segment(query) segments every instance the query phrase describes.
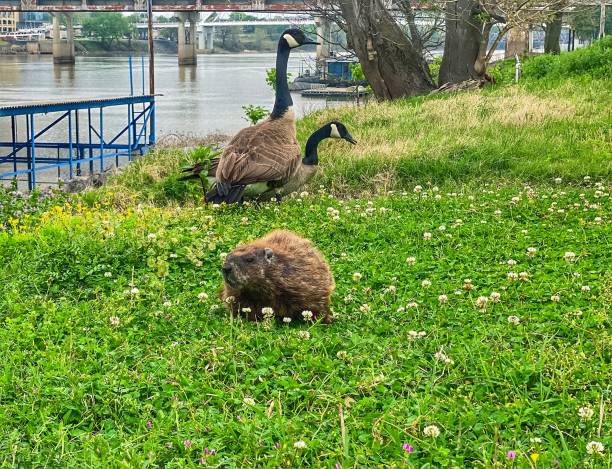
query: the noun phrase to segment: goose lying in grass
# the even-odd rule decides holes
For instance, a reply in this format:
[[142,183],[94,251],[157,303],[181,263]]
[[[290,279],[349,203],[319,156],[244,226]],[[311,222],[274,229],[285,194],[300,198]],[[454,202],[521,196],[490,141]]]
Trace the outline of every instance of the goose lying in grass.
[[[282,160],[288,155],[299,154],[300,148],[297,142],[295,124],[296,119],[287,81],[287,65],[291,49],[304,45],[317,43],[309,40],[300,29],[289,29],[283,32],[278,42],[276,62],[276,91],[274,107],[268,119],[251,127],[241,130],[228,144],[220,158],[213,188],[206,196],[206,201],[218,203],[224,201],[229,203],[236,202],[242,193],[236,193],[234,181],[228,178],[235,168],[240,168],[248,161],[254,158],[273,163],[276,159]],[[184,170],[191,173],[182,179],[193,178],[196,168]]]
[[208,163],[198,163],[192,167],[187,169],[191,174],[181,179],[194,179],[206,175],[210,183],[215,183],[220,173],[229,184],[226,197],[220,197],[215,186],[206,195],[206,200],[215,203],[225,202],[230,203],[241,202],[245,195],[250,198],[273,196],[280,200],[281,195],[294,192],[310,180],[317,170],[318,162],[318,144],[325,139],[330,138],[343,139],[353,144],[358,143],[351,135],[344,124],[334,121],[325,125],[313,133],[306,143],[305,154],[302,159],[300,152],[278,154],[275,159],[261,153],[253,153],[236,161],[222,157],[213,159]]

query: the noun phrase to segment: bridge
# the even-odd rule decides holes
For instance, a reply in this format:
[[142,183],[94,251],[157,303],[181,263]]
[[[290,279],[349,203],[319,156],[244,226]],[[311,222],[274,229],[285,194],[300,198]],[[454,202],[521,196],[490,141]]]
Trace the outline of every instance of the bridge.
[[[153,12],[291,12],[302,12],[312,9],[302,0],[153,0]],[[61,12],[65,13],[91,11],[126,12],[145,12],[147,8],[147,0],[5,0],[0,0],[0,11],[37,12]]]

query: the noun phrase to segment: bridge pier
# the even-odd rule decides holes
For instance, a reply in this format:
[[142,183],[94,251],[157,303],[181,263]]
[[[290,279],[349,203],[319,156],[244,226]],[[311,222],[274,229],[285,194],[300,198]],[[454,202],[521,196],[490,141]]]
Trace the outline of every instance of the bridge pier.
[[[188,13],[178,13],[178,60],[179,66],[188,66],[197,64],[196,40],[197,38],[197,24],[199,20],[199,13],[195,12]],[[187,30],[184,23],[189,21],[189,27]]]
[[317,41],[320,43],[317,47],[316,52],[317,68],[325,74],[326,71],[325,62],[330,56],[331,26],[331,22],[326,17],[316,17],[315,21],[317,37]]
[[[52,13],[53,17],[53,58],[54,64],[75,64],[75,59],[74,32],[72,14],[68,13]],[[66,39],[61,39],[60,34],[61,34],[60,23],[62,15],[64,16],[66,23]]]
[[214,44],[215,26],[211,27],[202,27],[199,37],[199,44],[198,48],[202,50],[209,50],[209,51],[214,49]]

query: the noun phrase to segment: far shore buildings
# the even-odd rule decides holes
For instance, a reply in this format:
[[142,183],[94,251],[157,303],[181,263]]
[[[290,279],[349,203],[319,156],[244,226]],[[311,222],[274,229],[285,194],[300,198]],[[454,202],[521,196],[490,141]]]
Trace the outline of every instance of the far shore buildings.
[[17,26],[19,22],[19,13],[15,12],[0,12],[0,33],[9,33],[17,31]]

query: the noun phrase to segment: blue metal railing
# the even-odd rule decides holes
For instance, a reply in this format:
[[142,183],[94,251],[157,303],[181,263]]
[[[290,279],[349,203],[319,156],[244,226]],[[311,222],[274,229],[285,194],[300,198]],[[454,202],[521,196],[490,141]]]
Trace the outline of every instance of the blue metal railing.
[[[101,172],[107,170],[107,161],[113,161],[116,167],[124,160],[131,161],[135,154],[144,155],[155,142],[155,96],[144,94],[144,57],[141,62],[143,82],[142,95],[133,96],[133,87],[132,60],[130,56],[129,60],[130,76],[130,96],[125,96],[86,100],[75,100],[53,103],[31,103],[20,105],[0,107],[0,126],[6,119],[10,126],[10,141],[0,141],[0,180],[27,180],[28,190],[34,189],[39,181],[39,176],[42,172],[57,169],[57,180],[61,180],[62,172],[70,179],[83,173],[83,167],[88,167],[90,175],[94,174],[96,165]],[[116,108],[121,106],[127,107],[126,121],[119,131],[110,131],[105,124],[105,108]],[[38,116],[47,114],[53,116],[51,123],[41,126],[43,130],[37,130]],[[51,129],[57,134],[65,134],[65,140],[55,138],[51,141],[43,141],[43,137],[48,136]],[[97,124],[92,120],[92,113],[97,109],[99,116]],[[86,137],[83,141],[82,127],[86,124]],[[86,112],[86,119],[82,118],[82,112]]]

